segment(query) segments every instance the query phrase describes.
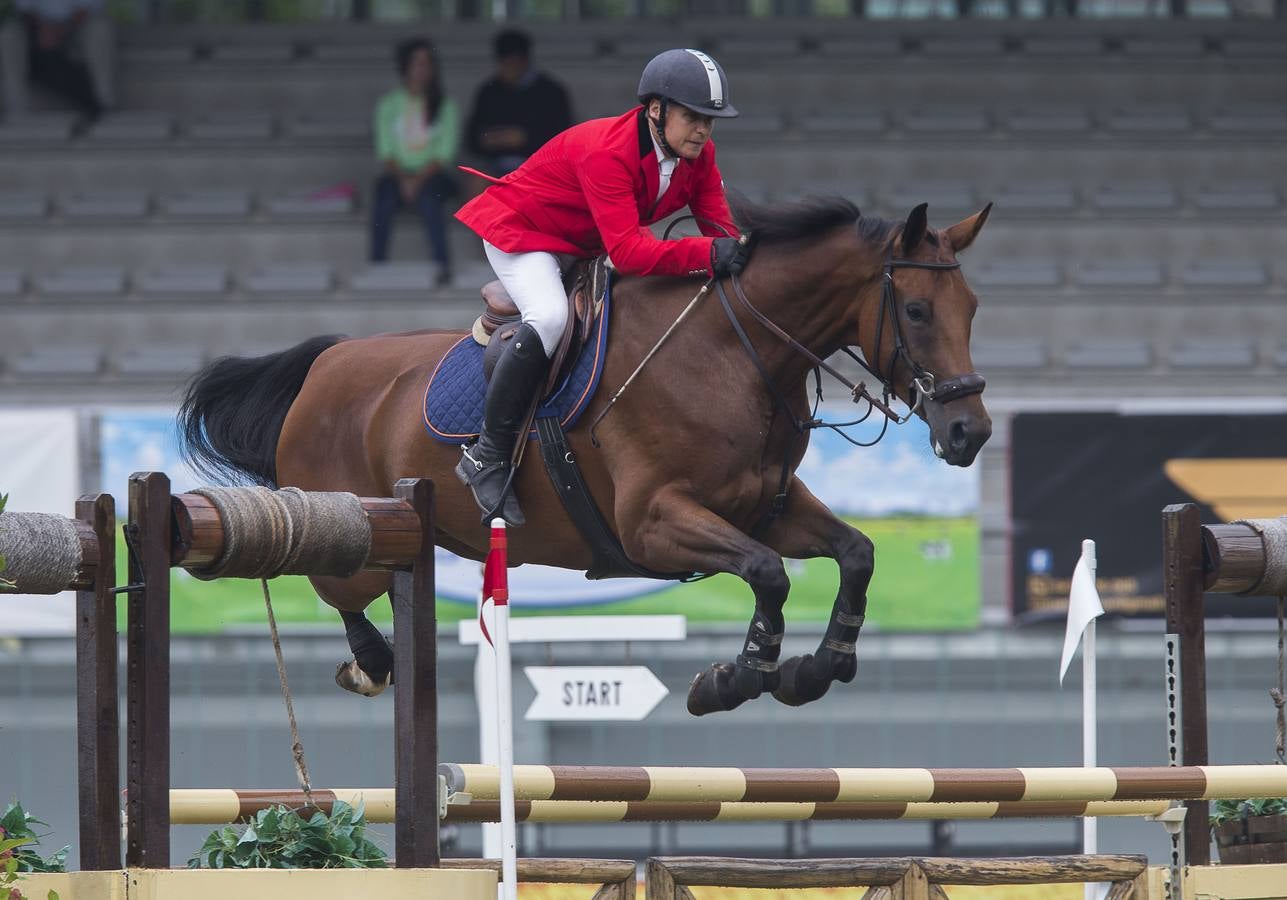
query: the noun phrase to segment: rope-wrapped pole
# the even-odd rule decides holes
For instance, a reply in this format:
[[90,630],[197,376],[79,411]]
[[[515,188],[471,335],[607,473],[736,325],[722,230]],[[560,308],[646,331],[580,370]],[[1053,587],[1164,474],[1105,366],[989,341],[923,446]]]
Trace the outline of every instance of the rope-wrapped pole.
[[42,513],[6,511],[0,514],[0,556],[5,559],[4,579],[15,586],[3,590],[8,593],[35,594],[56,594],[69,589],[87,590],[93,588],[100,554],[98,537],[87,523],[57,515]]
[[221,556],[205,567],[189,569],[198,578],[234,577],[268,579],[287,574],[352,576],[363,568],[371,549],[371,528],[359,498],[350,493],[328,492],[306,492],[293,487],[274,491],[262,487],[238,488],[201,488],[192,492],[212,502],[219,514],[225,538]]
[[[337,559],[318,559],[324,571],[294,573],[308,562],[301,554],[291,555],[301,542],[324,540],[332,546],[338,538],[336,531],[352,533],[356,540],[363,541],[362,530],[369,532],[369,548],[362,568],[391,571],[410,565],[420,548],[421,524],[411,505],[398,498],[355,498],[350,494],[322,494],[286,490],[287,497],[236,499],[231,502],[260,509],[270,521],[250,524],[254,534],[270,534],[276,546],[267,554],[285,562],[285,571],[278,574],[340,574],[351,568],[356,553],[343,552]],[[244,509],[226,515],[228,492],[252,492],[275,493],[259,488],[222,488],[175,495],[171,503],[175,530],[170,562],[194,572],[208,573],[212,567],[226,566],[230,557],[227,546],[229,529],[241,533],[231,537],[239,546],[235,554],[260,552],[249,545],[241,520]],[[345,522],[328,527],[329,536],[318,534],[310,521],[334,513],[345,516]],[[324,557],[328,551],[324,546],[307,554],[310,558]],[[285,518],[290,518],[292,537],[285,537]],[[249,563],[237,562],[238,571],[251,571]],[[218,491],[223,508],[210,498]],[[294,521],[300,516],[308,516],[309,522]],[[293,534],[300,526],[305,530],[302,536]],[[294,511],[297,505],[305,508],[298,514]],[[358,522],[358,508],[365,522]],[[263,577],[254,575],[236,575],[232,577]]]

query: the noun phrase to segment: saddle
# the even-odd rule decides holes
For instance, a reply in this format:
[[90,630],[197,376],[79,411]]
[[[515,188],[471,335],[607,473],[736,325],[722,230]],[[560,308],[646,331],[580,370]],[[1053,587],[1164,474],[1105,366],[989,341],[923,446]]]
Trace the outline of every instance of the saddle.
[[[564,369],[577,359],[579,351],[589,339],[602,307],[602,299],[608,276],[607,257],[601,256],[595,259],[579,260],[564,273],[564,284],[568,305],[567,324],[553,356],[543,395],[554,389],[566,374]],[[473,340],[485,347],[483,363],[484,378],[488,381],[506,343],[511,339],[521,320],[521,313],[500,281],[495,279],[480,288],[485,309],[472,326]]]

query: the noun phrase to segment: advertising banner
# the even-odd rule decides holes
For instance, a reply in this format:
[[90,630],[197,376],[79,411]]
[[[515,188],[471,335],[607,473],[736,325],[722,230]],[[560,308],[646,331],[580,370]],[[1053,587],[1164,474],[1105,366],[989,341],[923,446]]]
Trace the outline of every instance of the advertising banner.
[[[949,467],[932,454],[926,428],[918,419],[900,428],[891,426],[876,447],[858,448],[831,431],[815,432],[798,474],[817,496],[876,542],[876,572],[869,591],[868,623],[886,629],[934,630],[971,628],[979,621],[978,518],[978,471]],[[567,614],[681,613],[693,622],[747,622],[753,608],[753,595],[741,580],[725,574],[690,585],[639,579],[586,580],[582,573],[528,564],[510,573],[511,600],[516,615],[557,609]],[[147,469],[169,472],[177,492],[198,483],[178,459],[172,411],[113,410],[102,417],[102,459],[104,488],[124,499],[129,473]],[[176,631],[209,631],[263,623],[263,600],[255,583],[224,580],[206,583],[176,572],[172,618]],[[838,568],[829,560],[787,561],[792,588],[786,611],[788,621],[827,621],[838,588]],[[439,550],[436,576],[441,620],[448,622],[472,616],[480,583],[479,564]],[[273,586],[277,618],[283,622],[334,622],[336,613],[319,600],[305,578],[280,578]],[[387,621],[391,617],[387,600],[378,600],[370,609],[371,617]],[[821,411],[832,419],[852,416],[853,406]],[[869,441],[879,430],[865,423],[856,436]]]
[[[1012,595],[1016,617],[1064,617],[1072,573],[1084,538],[1096,540],[1098,561],[1097,585],[1106,613],[1130,616],[1164,615],[1161,510],[1170,503],[1198,502],[1203,523],[1287,515],[1287,415],[1147,415],[1058,413],[1017,415],[1011,426]],[[1208,615],[1266,615],[1266,607],[1232,598],[1209,598]]]

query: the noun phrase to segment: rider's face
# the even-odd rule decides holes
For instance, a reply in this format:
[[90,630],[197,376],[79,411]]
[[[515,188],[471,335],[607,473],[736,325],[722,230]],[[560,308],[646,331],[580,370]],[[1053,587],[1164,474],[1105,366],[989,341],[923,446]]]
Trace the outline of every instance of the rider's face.
[[[668,113],[665,125],[665,138],[670,147],[682,158],[694,160],[699,157],[707,141],[712,137],[714,120],[672,102],[668,107]],[[650,106],[650,113],[654,118],[660,114],[660,101],[653,100]]]

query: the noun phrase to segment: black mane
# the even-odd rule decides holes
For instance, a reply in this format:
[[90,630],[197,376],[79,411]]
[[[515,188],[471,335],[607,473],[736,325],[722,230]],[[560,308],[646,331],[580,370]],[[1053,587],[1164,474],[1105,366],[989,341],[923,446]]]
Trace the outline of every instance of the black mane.
[[798,201],[770,206],[754,203],[744,197],[733,195],[730,199],[734,219],[744,233],[750,234],[754,240],[766,242],[794,240],[813,237],[841,226],[856,224],[859,233],[864,239],[874,242],[884,241],[898,224],[876,217],[864,217],[854,203],[842,197],[809,197]]

